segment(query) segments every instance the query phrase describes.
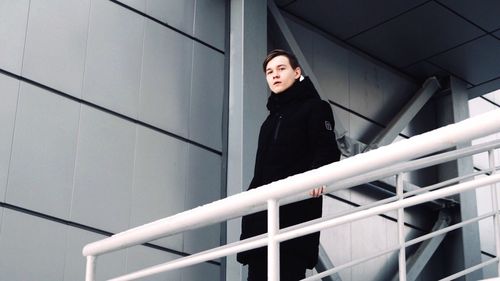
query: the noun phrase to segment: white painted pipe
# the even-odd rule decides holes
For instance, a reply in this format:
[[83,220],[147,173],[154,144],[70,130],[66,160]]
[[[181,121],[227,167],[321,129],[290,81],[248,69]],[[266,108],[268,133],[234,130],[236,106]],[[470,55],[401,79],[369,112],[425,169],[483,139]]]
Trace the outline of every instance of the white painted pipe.
[[96,257],[94,256],[87,256],[86,263],[86,275],[85,280],[88,281],[95,281],[95,275],[96,269],[95,271],[96,261]]
[[[405,241],[404,228],[405,230],[404,221],[404,208],[398,208],[397,211],[398,238],[398,242],[400,246],[398,258],[399,276],[399,281],[406,281],[406,252]],[[396,183],[397,195],[400,201],[404,199],[403,190],[403,174],[399,173],[396,177]]]
[[279,233],[279,206],[276,200],[272,199],[268,201],[268,245],[267,249],[268,255],[268,280],[273,281],[280,281],[280,246],[279,242],[275,240],[275,236]]

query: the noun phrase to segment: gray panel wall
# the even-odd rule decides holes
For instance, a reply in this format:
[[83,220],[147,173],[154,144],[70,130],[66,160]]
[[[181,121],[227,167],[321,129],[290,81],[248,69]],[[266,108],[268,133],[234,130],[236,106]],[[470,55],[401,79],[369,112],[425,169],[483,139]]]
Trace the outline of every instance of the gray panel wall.
[[[198,1],[121,1],[123,6],[108,0],[60,0],[40,1],[0,0],[0,187],[0,274],[2,280],[84,280],[85,262],[81,250],[85,244],[105,237],[101,233],[115,233],[219,199],[221,195],[222,132],[222,109],[224,93],[225,0]],[[103,256],[98,261],[97,280],[102,280],[147,266],[167,261],[220,244],[220,226],[216,225],[205,229],[176,235],[155,241],[159,249],[141,246]],[[145,280],[219,280],[220,270],[218,263],[205,263],[197,266],[156,276]]]

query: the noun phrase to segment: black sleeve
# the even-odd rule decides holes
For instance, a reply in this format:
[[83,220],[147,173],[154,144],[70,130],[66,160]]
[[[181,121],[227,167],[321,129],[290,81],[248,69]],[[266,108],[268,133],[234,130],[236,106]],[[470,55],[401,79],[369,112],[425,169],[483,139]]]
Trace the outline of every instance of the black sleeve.
[[308,141],[312,155],[311,170],[339,160],[341,154],[336,141],[334,130],[335,124],[332,110],[329,104],[323,100],[319,102],[315,102],[309,115],[308,122]]

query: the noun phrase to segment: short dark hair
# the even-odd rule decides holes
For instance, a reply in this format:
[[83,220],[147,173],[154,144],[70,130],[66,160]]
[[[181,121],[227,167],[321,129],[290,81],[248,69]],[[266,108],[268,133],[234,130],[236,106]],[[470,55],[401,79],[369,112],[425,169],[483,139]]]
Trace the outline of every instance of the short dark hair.
[[266,72],[266,68],[269,61],[278,56],[283,56],[287,57],[289,61],[292,68],[295,69],[300,66],[296,57],[291,53],[287,51],[280,49],[275,49],[271,51],[270,51],[266,57],[263,63],[263,71]]

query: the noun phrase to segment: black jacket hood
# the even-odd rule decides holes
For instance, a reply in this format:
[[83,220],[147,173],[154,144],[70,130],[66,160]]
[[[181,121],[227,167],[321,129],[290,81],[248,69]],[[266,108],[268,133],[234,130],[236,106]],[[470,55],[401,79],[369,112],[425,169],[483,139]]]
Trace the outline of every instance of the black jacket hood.
[[314,98],[321,99],[317,91],[309,78],[310,77],[305,77],[302,81],[296,80],[293,85],[281,93],[278,94],[272,93],[268,99],[267,106],[268,110],[272,113],[277,111],[284,105],[289,103],[306,99]]

